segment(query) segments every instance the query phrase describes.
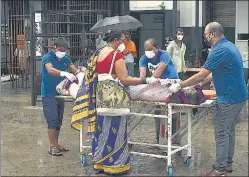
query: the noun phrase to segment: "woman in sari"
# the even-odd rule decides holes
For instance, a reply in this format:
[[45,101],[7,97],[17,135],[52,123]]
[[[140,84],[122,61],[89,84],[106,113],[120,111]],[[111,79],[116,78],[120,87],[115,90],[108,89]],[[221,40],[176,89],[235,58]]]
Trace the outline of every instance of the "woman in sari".
[[[127,133],[127,116],[103,116],[97,115],[96,117],[94,134],[92,144],[92,151],[94,168],[98,173],[101,172],[112,175],[117,174],[123,174],[129,171],[131,167],[130,162],[130,158],[128,150]],[[91,57],[92,61],[95,57],[95,63],[91,63],[89,66],[96,65],[95,69],[98,74],[110,73],[109,71],[115,51],[117,51],[116,55],[114,59],[114,66],[112,72],[113,79],[118,78],[122,84],[126,86],[130,85],[147,84],[158,82],[158,79],[152,78],[140,78],[132,77],[128,76],[128,75],[122,52],[125,47],[123,43],[125,40],[125,35],[120,31],[114,30],[110,31],[110,29],[104,36],[103,40],[107,42],[106,46],[97,52],[97,56]],[[94,73],[95,71],[90,71]]]

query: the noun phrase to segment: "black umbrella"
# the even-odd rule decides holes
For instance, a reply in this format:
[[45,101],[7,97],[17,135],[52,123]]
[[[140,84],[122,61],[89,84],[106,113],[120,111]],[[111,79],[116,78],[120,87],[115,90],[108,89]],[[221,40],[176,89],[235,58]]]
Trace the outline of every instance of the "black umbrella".
[[138,28],[143,26],[142,23],[135,18],[131,16],[127,15],[123,16],[121,16],[107,17],[100,21],[95,24],[90,30],[92,32],[98,32],[98,33],[107,31],[109,29],[125,30],[129,30]]

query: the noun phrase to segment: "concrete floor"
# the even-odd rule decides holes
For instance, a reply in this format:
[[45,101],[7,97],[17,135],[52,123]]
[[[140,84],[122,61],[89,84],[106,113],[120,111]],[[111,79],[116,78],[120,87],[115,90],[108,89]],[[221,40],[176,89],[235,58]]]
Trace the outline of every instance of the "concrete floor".
[[[71,150],[60,157],[54,157],[48,154],[48,141],[46,127],[46,123],[43,117],[41,102],[35,107],[30,107],[29,97],[22,96],[20,97],[8,97],[2,98],[1,109],[2,107],[1,136],[1,175],[4,176],[89,176],[96,176],[91,165],[83,168],[80,163],[79,148],[79,133],[70,127],[70,123],[72,107],[72,103],[67,103],[64,118],[64,122],[60,138],[60,143]],[[181,156],[176,156],[173,162],[174,176],[194,176],[209,171],[213,162],[215,152],[215,148],[214,134],[212,122],[212,109],[206,118],[201,120],[195,127],[193,131],[193,148],[194,154],[199,154],[198,159],[194,158],[190,168],[184,168]],[[235,171],[228,176],[248,176],[248,119],[240,121],[237,126],[236,143],[236,150],[234,160],[234,167]],[[132,169],[130,175],[166,176],[166,161],[152,158],[132,156]],[[154,119],[147,118],[130,134],[133,141],[149,142],[154,143]],[[135,147],[135,149],[144,152],[149,151],[146,147]],[[90,162],[90,156],[87,161]]]

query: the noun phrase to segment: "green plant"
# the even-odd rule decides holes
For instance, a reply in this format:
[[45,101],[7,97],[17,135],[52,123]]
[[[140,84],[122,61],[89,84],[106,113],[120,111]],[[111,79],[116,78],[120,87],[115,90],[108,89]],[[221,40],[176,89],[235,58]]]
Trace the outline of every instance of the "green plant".
[[162,9],[160,10],[165,10],[166,8],[164,2],[162,2],[161,5],[158,6]]

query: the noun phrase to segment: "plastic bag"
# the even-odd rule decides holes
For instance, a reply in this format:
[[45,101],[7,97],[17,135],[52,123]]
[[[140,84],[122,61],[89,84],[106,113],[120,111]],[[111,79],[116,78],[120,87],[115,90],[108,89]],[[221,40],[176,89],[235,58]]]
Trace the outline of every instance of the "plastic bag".
[[64,96],[73,96],[71,97],[76,98],[78,91],[80,88],[82,84],[84,76],[84,72],[80,72],[76,75],[77,79],[77,80],[73,82],[69,81],[71,80],[65,79],[61,82],[61,83],[57,85],[56,89],[58,93]]

